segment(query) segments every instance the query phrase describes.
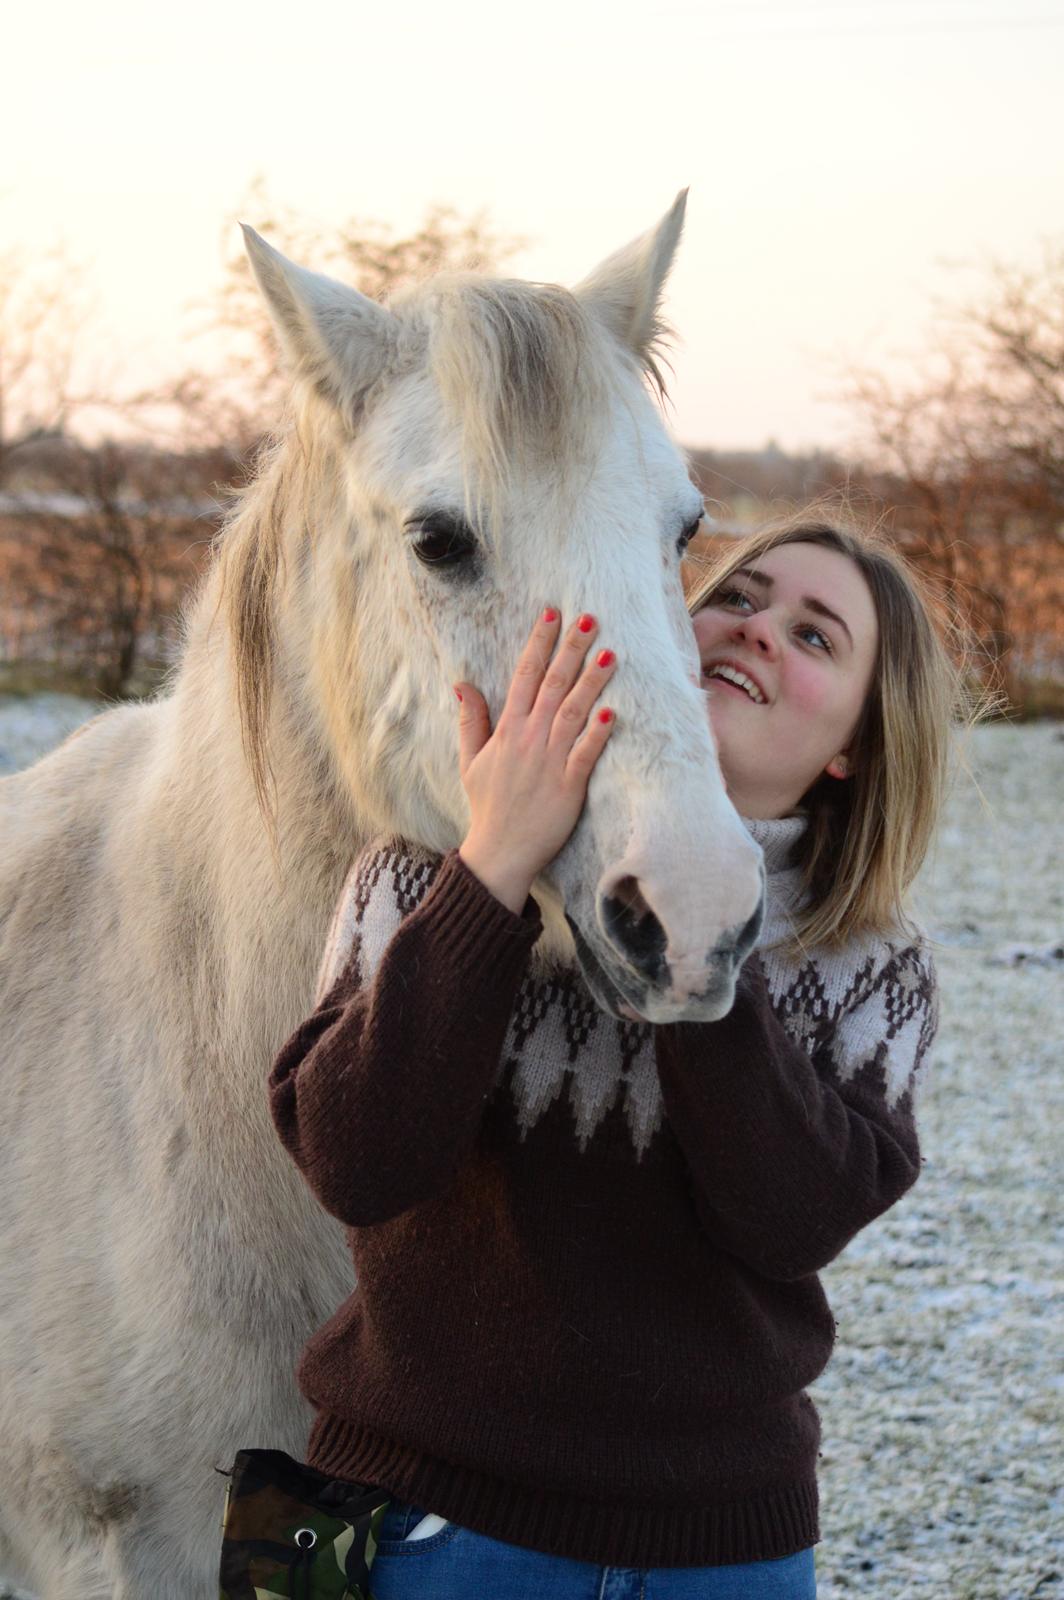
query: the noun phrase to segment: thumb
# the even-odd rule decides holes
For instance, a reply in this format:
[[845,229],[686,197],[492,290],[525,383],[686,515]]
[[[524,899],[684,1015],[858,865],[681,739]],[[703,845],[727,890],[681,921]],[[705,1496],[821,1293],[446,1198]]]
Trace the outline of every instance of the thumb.
[[459,732],[459,759],[460,773],[464,774],[469,765],[490,738],[492,731],[487,703],[476,687],[464,682],[453,685],[460,703]]

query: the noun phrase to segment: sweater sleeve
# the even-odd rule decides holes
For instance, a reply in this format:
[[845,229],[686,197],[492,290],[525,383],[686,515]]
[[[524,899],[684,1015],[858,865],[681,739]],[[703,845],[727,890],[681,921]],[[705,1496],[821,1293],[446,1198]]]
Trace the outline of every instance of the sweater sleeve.
[[925,947],[879,948],[885,959],[866,961],[833,1020],[822,993],[809,995],[809,971],[773,1005],[761,959],[753,956],[742,972],[732,1012],[714,1024],[671,1024],[657,1029],[658,1070],[667,1115],[687,1161],[696,1211],[706,1233],[765,1277],[786,1282],[816,1272],[832,1261],[859,1230],[885,1211],[916,1181],[921,1163],[913,1110],[916,1080],[937,1028],[937,997],[933,964]]
[[[530,897],[520,917],[501,904],[452,850],[433,876],[394,850],[369,848],[355,863],[338,906],[319,983],[320,1003],[279,1051],[268,1077],[269,1106],[279,1137],[323,1207],[347,1225],[367,1225],[387,1220],[442,1191],[473,1148],[505,1038],[516,992],[541,924],[539,909]],[[388,933],[374,971],[374,940],[380,941]],[[321,994],[331,961],[334,979]]]

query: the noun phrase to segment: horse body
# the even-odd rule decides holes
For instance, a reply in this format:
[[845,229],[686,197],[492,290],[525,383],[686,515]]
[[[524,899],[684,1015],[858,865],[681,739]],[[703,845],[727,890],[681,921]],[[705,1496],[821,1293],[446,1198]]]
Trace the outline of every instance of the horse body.
[[[48,1596],[207,1596],[218,1553],[203,1548],[220,1515],[218,1467],[231,1466],[235,1436],[302,1453],[311,1415],[289,1378],[303,1342],[354,1286],[342,1229],[317,1204],[290,1163],[281,1162],[263,1091],[263,1064],[304,1007],[347,858],[320,852],[286,875],[283,896],[253,837],[230,849],[250,785],[217,772],[217,742],[191,708],[181,740],[181,691],[173,700],[105,712],[35,767],[0,784],[0,831],[19,870],[0,879],[0,1010],[6,1022],[5,1128],[0,1197],[5,1223],[0,1352],[0,1434],[4,1453],[0,1571]],[[270,913],[279,937],[264,941],[255,905]]]
[[[237,1447],[258,1444],[302,1455],[312,1416],[292,1377],[302,1345],[355,1286],[342,1226],[320,1208],[281,1148],[270,1121],[264,1081],[277,1048],[309,1010],[332,912],[351,858],[367,835],[387,828],[441,850],[464,833],[451,681],[478,682],[497,716],[518,648],[540,604],[598,611],[632,660],[610,689],[622,721],[593,777],[584,820],[538,892],[548,921],[538,958],[572,952],[571,922],[609,1008],[617,986],[666,1018],[723,1013],[760,896],[758,855],[725,799],[698,690],[674,547],[692,505],[685,469],[633,371],[601,335],[606,382],[583,392],[593,345],[557,380],[570,330],[553,342],[551,318],[590,321],[583,310],[507,285],[419,291],[399,316],[276,258],[261,242],[256,267],[296,373],[300,403],[295,425],[247,492],[185,621],[185,642],[168,691],[152,703],[106,711],[30,770],[0,782],[0,1006],[5,1032],[0,1198],[6,1223],[0,1267],[0,1570],[51,1600],[207,1600],[216,1594],[222,1479]],[[644,338],[680,227],[677,207],[661,226],[588,279],[599,328],[624,316],[633,342]],[[619,877],[661,917],[663,957],[652,974],[637,972],[603,926],[600,903]],[[491,378],[525,398],[524,424],[558,403],[546,451],[499,465],[506,430],[482,393]],[[455,517],[482,505],[475,553],[443,574],[410,553],[429,512]],[[494,345],[465,303],[479,297],[504,329]],[[476,371],[466,365],[479,337],[489,354]]]

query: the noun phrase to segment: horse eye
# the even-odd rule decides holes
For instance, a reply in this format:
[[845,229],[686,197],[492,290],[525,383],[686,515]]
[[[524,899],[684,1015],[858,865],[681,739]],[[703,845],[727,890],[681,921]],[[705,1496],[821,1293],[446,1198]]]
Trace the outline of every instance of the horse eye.
[[452,567],[467,560],[477,550],[474,533],[462,519],[446,513],[434,513],[420,521],[412,544],[415,555],[424,565],[432,567]]
[[677,549],[682,556],[691,542],[698,534],[704,518],[704,511],[700,511],[697,517],[683,529],[677,541]]

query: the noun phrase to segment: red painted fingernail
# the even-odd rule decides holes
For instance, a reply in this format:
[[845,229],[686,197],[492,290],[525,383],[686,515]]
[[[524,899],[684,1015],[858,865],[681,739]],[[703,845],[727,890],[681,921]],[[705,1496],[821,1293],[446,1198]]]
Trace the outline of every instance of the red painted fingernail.
[[578,620],[578,627],[580,631],[586,633],[591,631],[595,625],[595,618],[589,614],[583,614]]
[[557,620],[558,613],[552,608],[547,608],[543,613],[543,620],[548,623]]
[[612,664],[615,659],[615,655],[613,651],[608,649],[603,649],[596,658],[596,663],[599,667],[604,668]]
[[460,691],[455,687],[454,692],[459,702],[463,702],[463,697]]
[[614,714],[611,709],[605,708],[598,712],[599,721],[603,723],[610,723],[614,718]]

